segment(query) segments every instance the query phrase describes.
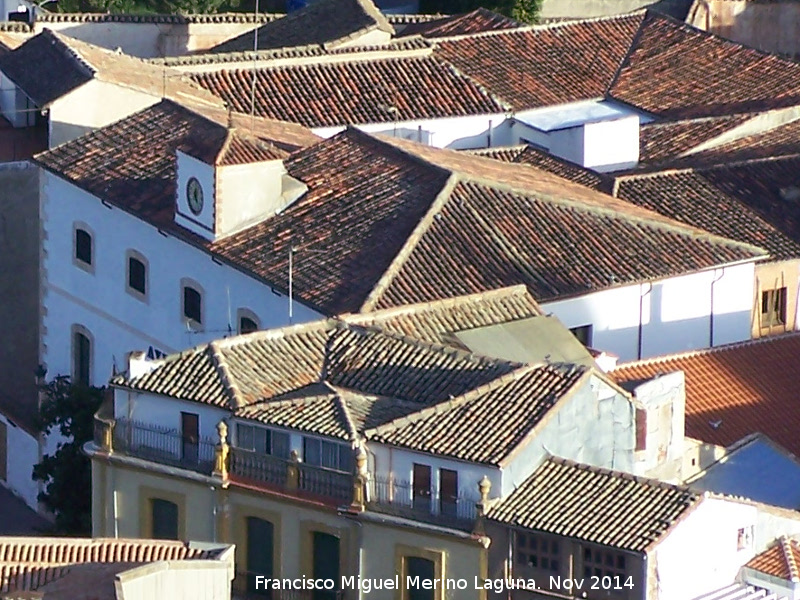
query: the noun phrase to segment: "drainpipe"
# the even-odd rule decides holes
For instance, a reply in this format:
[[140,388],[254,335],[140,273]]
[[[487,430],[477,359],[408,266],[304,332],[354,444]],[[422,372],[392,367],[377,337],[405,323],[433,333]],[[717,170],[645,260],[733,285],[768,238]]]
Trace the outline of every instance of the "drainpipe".
[[[725,274],[725,270],[723,266],[721,273],[712,280],[710,291],[710,298],[711,304],[710,308],[709,331],[709,347],[714,347],[714,300],[715,296],[714,292],[716,283],[720,281]],[[715,276],[717,271],[715,269]]]
[[639,316],[637,344],[637,359],[642,360],[643,336],[643,315],[644,299],[652,292],[652,283],[648,282],[648,288],[646,292],[642,292],[643,284],[640,288]]
[[488,128],[487,143],[488,141],[487,147],[491,148],[492,146],[492,120],[490,119],[488,123]]

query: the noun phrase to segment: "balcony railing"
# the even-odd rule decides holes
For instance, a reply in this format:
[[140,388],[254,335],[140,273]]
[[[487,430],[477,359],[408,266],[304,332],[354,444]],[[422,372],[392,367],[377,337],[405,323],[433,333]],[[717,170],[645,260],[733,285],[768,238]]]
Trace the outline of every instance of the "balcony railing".
[[[113,430],[113,448],[115,452],[159,463],[186,469],[210,475],[214,467],[215,453],[215,442],[209,438],[202,438],[197,439],[186,437],[176,430],[123,418],[115,419]],[[102,434],[102,425],[98,426],[98,420],[95,420],[95,435]]]
[[328,590],[256,590],[256,574],[248,572],[237,572],[232,584],[232,599],[237,600],[343,600],[346,596],[344,591]]
[[233,447],[231,451],[230,464],[230,473],[249,480],[290,490],[296,490],[318,496],[334,499],[342,503],[350,502],[353,492],[353,475],[303,463]]
[[478,515],[477,507],[478,499],[467,495],[442,495],[433,490],[415,490],[410,483],[387,478],[373,477],[368,484],[367,506],[370,510],[435,524],[439,524],[468,530],[472,528]]

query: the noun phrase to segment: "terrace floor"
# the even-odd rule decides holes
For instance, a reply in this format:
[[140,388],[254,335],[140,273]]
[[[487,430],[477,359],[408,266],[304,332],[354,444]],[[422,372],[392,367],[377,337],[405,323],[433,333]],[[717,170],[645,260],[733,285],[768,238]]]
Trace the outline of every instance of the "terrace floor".
[[37,153],[46,150],[48,146],[46,126],[15,128],[4,118],[0,116],[0,162],[8,162],[25,160]]

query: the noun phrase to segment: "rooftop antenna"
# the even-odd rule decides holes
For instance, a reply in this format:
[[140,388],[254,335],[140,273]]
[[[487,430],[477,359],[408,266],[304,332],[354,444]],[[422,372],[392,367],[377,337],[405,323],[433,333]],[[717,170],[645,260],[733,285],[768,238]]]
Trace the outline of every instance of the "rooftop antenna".
[[255,132],[255,106],[256,84],[257,53],[258,51],[258,37],[259,25],[258,21],[259,5],[259,0],[255,0],[255,5],[254,22],[256,25],[254,32],[253,68],[252,74],[251,93],[251,130]]

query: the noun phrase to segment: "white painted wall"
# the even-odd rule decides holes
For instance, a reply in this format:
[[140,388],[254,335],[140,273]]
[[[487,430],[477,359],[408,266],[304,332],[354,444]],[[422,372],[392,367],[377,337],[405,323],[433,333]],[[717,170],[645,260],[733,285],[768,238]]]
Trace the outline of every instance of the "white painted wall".
[[[616,354],[623,361],[725,344],[750,339],[751,316],[754,279],[754,262],[708,270],[655,282],[617,287],[570,299],[546,303],[542,305],[546,312],[552,312],[569,328],[593,324],[592,347]],[[713,345],[711,343],[712,283],[713,287]],[[640,321],[642,354],[638,357],[639,329]]]
[[199,427],[199,433],[202,438],[218,439],[217,424],[223,420],[227,420],[230,416],[230,411],[205,404],[149,394],[141,394],[119,389],[115,389],[114,418],[123,418],[153,424],[172,429],[178,432],[181,430],[181,412],[193,413],[198,415]]
[[[164,352],[171,352],[211,341],[227,334],[229,322],[234,329],[237,308],[248,308],[256,314],[263,329],[288,325],[288,298],[273,293],[269,287],[245,273],[225,264],[219,264],[198,248],[169,235],[117,208],[108,208],[96,198],[50,173],[43,172],[42,188],[45,237],[44,351],[42,359],[50,377],[71,372],[71,325],[79,324],[87,328],[94,338],[93,361],[93,382],[98,385],[107,384],[114,362],[121,371],[127,353],[134,350],[147,350],[150,345]],[[204,328],[198,332],[189,332],[183,322],[181,278],[191,278],[200,284],[204,292]],[[94,232],[95,273],[88,273],[72,263],[73,223],[76,219],[85,222]],[[149,262],[147,303],[126,292],[126,252],[129,248],[139,251]],[[293,322],[300,323],[317,319],[321,316],[295,301]]]
[[501,473],[499,469],[487,465],[483,465],[450,459],[431,454],[418,452],[370,442],[367,447],[371,456],[369,466],[370,470],[379,477],[386,478],[392,477],[397,481],[411,485],[413,481],[413,467],[414,463],[431,466],[432,490],[434,494],[438,494],[440,480],[439,476],[441,468],[458,472],[458,479],[459,495],[469,498],[479,499],[478,484],[484,476],[488,477],[492,485],[490,497],[499,497],[502,488]]
[[634,167],[639,161],[639,117],[635,115],[622,118],[608,121],[589,123],[583,126],[583,166],[601,171]]
[[119,585],[118,597],[125,600],[149,600],[155,598],[169,598],[175,600],[228,600],[231,596],[231,566],[217,561],[204,560],[204,561],[187,560],[185,561],[161,561],[128,570],[118,575]]
[[56,100],[50,107],[50,147],[52,148],[153,105],[161,100],[161,96],[155,96],[131,89],[107,83],[94,79]]
[[33,465],[39,463],[39,448],[38,439],[15,424],[0,412],[0,421],[6,425],[7,435],[7,478],[6,485],[22,498],[31,508],[37,509],[38,483],[31,479]]
[[[484,115],[408,121],[399,122],[395,124],[387,123],[365,124],[357,125],[358,129],[370,133],[378,133],[421,142],[435,147],[457,149],[484,148],[494,146],[503,146],[511,144],[511,124],[504,113],[503,114]],[[324,127],[312,129],[314,133],[324,138],[331,137],[342,131],[345,127]]]
[[756,525],[758,510],[754,507],[714,498],[706,498],[661,541],[655,551],[658,600],[687,600],[721,588],[734,582],[741,566],[751,559],[755,554],[753,547],[737,551],[738,529]]

